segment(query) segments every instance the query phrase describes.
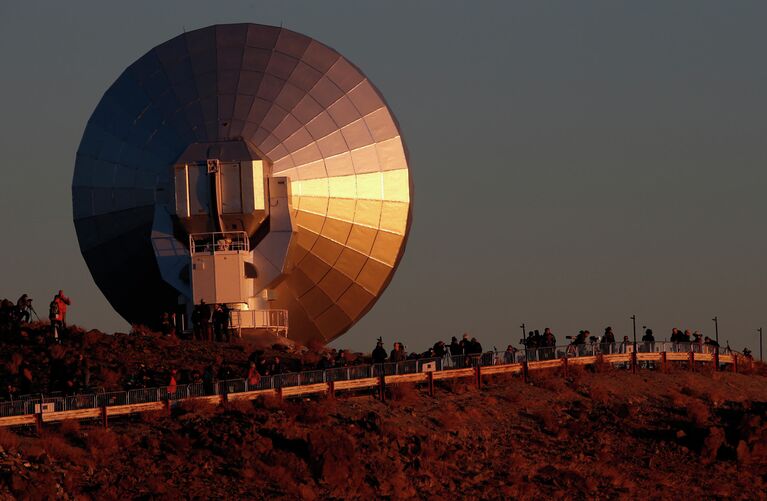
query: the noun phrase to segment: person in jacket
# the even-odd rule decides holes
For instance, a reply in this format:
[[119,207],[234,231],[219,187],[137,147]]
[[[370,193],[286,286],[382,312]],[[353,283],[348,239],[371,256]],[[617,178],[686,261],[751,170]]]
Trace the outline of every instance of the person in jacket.
[[390,362],[397,362],[406,361],[407,355],[402,344],[403,343],[395,342],[394,347],[390,355]]
[[374,364],[380,364],[385,362],[387,358],[387,354],[385,349],[381,338],[379,338],[376,347],[372,353],[372,360]]
[[176,369],[171,369],[170,373],[169,382],[167,389],[167,392],[170,398],[173,398],[177,390],[177,373]]
[[61,330],[61,320],[59,306],[59,302],[55,298],[51,302],[49,306],[49,318],[50,324],[51,336],[55,343],[59,341],[59,333]]
[[58,302],[59,312],[62,329],[67,329],[66,319],[67,311],[69,305],[71,305],[71,301],[70,298],[63,294],[63,290],[59,290],[54,300]]
[[256,367],[256,362],[251,361],[249,365],[248,371],[246,377],[249,390],[250,389],[256,388],[260,383],[261,378],[259,373]]

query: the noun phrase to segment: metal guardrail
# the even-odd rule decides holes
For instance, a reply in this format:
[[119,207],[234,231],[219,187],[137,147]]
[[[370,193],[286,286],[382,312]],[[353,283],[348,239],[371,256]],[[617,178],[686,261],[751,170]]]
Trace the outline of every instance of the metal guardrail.
[[[46,412],[56,412],[167,401],[173,404],[189,398],[293,387],[323,383],[419,373],[424,371],[424,364],[434,363],[436,371],[490,366],[578,357],[591,357],[599,354],[630,353],[634,344],[621,346],[619,342],[612,346],[588,344],[584,345],[570,345],[501,352],[491,351],[480,354],[446,356],[442,358],[426,358],[379,364],[354,366],[261,376],[252,384],[245,379],[238,379],[210,382],[179,384],[174,387],[165,386],[154,388],[133,389],[126,391],[91,393],[68,396],[55,396],[31,395],[27,398],[0,403],[0,417],[24,416],[40,412],[40,405],[48,404]],[[683,353],[715,353],[714,347],[697,343],[682,343],[657,342],[653,343],[637,343],[637,353],[678,352]]]
[[230,328],[235,330],[241,338],[240,330],[249,328],[270,329],[281,335],[287,337],[288,327],[288,311],[284,309],[254,310],[238,310],[234,309],[230,311]]
[[249,239],[246,232],[238,231],[233,232],[224,232],[194,233],[189,235],[189,248],[192,255],[203,253],[213,254],[221,252],[249,251]]

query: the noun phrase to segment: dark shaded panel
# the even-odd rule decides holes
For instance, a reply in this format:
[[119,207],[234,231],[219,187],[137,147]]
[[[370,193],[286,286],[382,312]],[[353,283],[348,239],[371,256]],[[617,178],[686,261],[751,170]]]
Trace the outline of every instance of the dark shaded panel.
[[311,39],[301,34],[283,28],[280,32],[278,40],[275,49],[280,52],[286,54],[299,60],[311,42]]
[[246,43],[249,46],[263,48],[270,50],[274,48],[281,30],[279,27],[254,24],[249,24],[248,29]]
[[264,72],[250,71],[242,71],[239,76],[238,85],[238,93],[254,96],[257,95],[259,87],[264,75]]
[[[163,311],[170,311],[175,307],[178,293],[162,281],[155,259],[150,239],[151,223],[123,233],[120,237],[103,243],[82,253],[96,284],[116,311],[132,324],[156,325]],[[118,256],[124,258],[117,261],[113,259]]]
[[285,83],[285,80],[280,79],[271,74],[266,73],[261,82],[257,95],[258,97],[271,103],[276,99]]
[[219,48],[226,48],[233,47],[240,48],[247,44],[248,33],[250,25],[246,23],[242,23],[240,24],[233,24],[219,25],[215,26],[216,36],[216,43]]
[[267,67],[266,72],[275,76],[283,80],[287,80],[298,63],[298,59],[282,53],[280,52],[273,52]]
[[234,94],[237,89],[240,76],[240,70],[220,70],[217,75],[217,92],[221,94]]
[[175,66],[188,58],[188,54],[185,35],[180,35],[158,46],[154,49],[161,64],[166,70]]
[[184,34],[186,40],[187,50],[189,54],[195,54],[201,52],[215,51],[216,45],[216,26],[211,26],[209,27],[203,28],[191,31]]
[[241,70],[265,72],[272,54],[272,50],[253,47],[245,47],[242,60]]
[[217,95],[217,90],[218,74],[214,71],[195,75],[194,81],[198,97],[202,99]]

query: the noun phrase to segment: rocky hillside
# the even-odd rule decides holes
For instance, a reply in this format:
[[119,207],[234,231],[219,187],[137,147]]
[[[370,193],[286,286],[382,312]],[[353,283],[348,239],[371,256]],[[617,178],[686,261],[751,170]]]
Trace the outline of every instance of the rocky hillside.
[[390,400],[383,404],[368,393],[328,400],[279,401],[265,400],[216,407],[186,405],[169,416],[150,414],[113,421],[108,431],[93,423],[49,425],[39,437],[31,430],[0,430],[0,493],[8,497],[52,498],[165,498],[188,497],[316,499],[443,499],[472,498],[491,499],[564,497],[582,499],[642,498],[665,499],[715,498],[756,499],[767,493],[767,376],[755,374],[673,372],[667,375],[646,371],[636,375],[615,369],[597,373],[576,369],[566,380],[555,374],[535,374],[529,384],[509,375],[492,379],[480,390],[463,381],[444,382],[431,399],[421,387],[390,387]]

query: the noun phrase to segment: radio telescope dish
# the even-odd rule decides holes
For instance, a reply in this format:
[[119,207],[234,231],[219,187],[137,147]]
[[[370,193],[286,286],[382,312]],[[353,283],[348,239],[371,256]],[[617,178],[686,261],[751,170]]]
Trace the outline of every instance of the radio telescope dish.
[[379,91],[357,67],[332,49],[311,38],[283,28],[251,24],[216,25],[182,34],[150,50],[125,70],[106,92],[87,123],[77,154],[72,190],[75,227],[82,253],[96,283],[114,308],[130,323],[155,325],[163,312],[179,311],[187,318],[196,303],[225,303],[238,312],[288,312],[291,339],[326,343],[344,333],[371,308],[387,286],[403,254],[410,224],[412,187],[406,149],[396,120]]

